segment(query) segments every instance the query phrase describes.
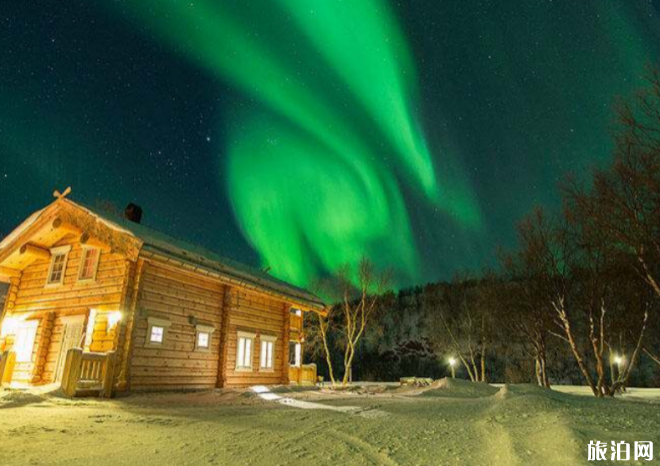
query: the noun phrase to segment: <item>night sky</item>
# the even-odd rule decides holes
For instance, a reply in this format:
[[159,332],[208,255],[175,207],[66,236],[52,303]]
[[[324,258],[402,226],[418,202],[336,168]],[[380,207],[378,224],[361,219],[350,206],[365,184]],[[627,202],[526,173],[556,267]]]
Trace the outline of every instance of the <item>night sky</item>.
[[300,285],[366,255],[380,266],[394,266],[399,286],[450,278],[455,271],[492,264],[495,245],[511,246],[515,239],[515,221],[535,204],[557,206],[556,184],[568,171],[582,174],[611,157],[612,106],[617,96],[629,96],[640,84],[645,63],[660,63],[660,0],[491,0],[412,0],[396,3],[385,0],[185,0],[77,1],[1,0],[0,13],[0,237],[34,211],[52,201],[52,190],[73,186],[72,199],[91,205],[109,202],[119,207],[133,201],[145,208],[144,224],[250,264],[271,267],[271,273]]

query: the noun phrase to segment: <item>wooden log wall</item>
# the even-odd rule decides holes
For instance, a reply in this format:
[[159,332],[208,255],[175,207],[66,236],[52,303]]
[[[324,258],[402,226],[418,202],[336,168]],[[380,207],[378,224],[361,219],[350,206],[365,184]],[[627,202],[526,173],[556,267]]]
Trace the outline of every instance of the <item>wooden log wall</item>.
[[[20,277],[11,277],[10,280],[9,285],[3,306],[2,313],[3,320],[13,313],[16,298],[20,283]],[[0,351],[3,351],[8,348],[8,339],[0,334]]]
[[[225,286],[218,281],[153,261],[148,262],[141,275],[130,357],[129,384],[131,390],[174,390],[215,388],[217,383],[222,314]],[[168,320],[172,323],[167,329],[162,347],[150,347],[147,340],[148,317]],[[198,323],[214,327],[209,351],[195,350],[196,329],[189,317],[194,317]]]
[[[228,307],[227,312],[229,319],[225,329],[227,337],[227,349],[225,373],[225,387],[256,385],[267,385],[283,383],[287,377],[284,373],[285,360],[288,356],[288,341],[285,341],[285,325],[288,321],[288,312],[289,306],[284,306],[281,301],[277,301],[236,288],[232,288],[230,298],[226,300]],[[252,372],[236,371],[237,345],[237,331],[242,331],[256,334],[252,354]],[[274,345],[274,368],[271,372],[260,371],[260,338],[262,334],[278,337]]]
[[37,330],[35,341],[35,346],[33,352],[33,356],[34,364],[30,381],[29,383],[38,384],[44,381],[42,379],[45,372],[45,369],[51,344],[51,339],[54,326],[55,313],[51,311],[43,314]]
[[[46,383],[53,381],[61,345],[63,329],[62,317],[67,315],[86,314],[91,309],[97,309],[97,316],[94,328],[91,347],[92,351],[112,351],[115,338],[114,332],[107,333],[107,322],[106,313],[120,310],[125,289],[125,279],[127,272],[127,262],[122,255],[106,252],[101,253],[95,282],[79,282],[78,277],[82,251],[78,238],[66,237],[55,246],[71,245],[66,266],[64,281],[61,286],[45,286],[50,264],[49,260],[39,260],[26,267],[17,286],[10,288],[10,299],[15,292],[15,299],[7,301],[9,306],[7,315],[27,319],[37,319],[41,321],[38,329],[31,363],[17,363],[13,380],[20,382]],[[48,320],[43,320],[50,312],[53,317]]]
[[134,344],[134,339],[136,316],[142,277],[146,264],[145,260],[140,258],[135,265],[131,267],[131,276],[128,282],[128,287],[126,297],[125,313],[121,324],[120,333],[117,340],[117,354],[115,376],[116,380],[114,381],[117,391],[125,391],[129,389],[130,366],[129,362],[132,355],[132,351]]
[[290,384],[289,365],[289,346],[291,339],[292,332],[291,331],[291,318],[290,320],[291,305],[285,303],[284,310],[284,319],[283,342],[283,350],[282,383],[286,385]]

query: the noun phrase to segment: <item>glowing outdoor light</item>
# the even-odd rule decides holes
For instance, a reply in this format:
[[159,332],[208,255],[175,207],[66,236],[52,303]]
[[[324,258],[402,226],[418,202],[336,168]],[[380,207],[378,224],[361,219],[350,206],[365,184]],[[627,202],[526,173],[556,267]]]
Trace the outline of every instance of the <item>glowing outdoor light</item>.
[[107,314],[107,330],[109,331],[113,328],[121,321],[122,317],[122,313],[119,311],[114,311]]
[[618,355],[614,357],[614,362],[617,366],[621,366],[624,363],[625,359],[623,356],[618,356]]
[[18,319],[11,317],[5,317],[0,334],[3,337],[12,334],[14,334],[19,323]]
[[452,357],[451,356],[448,360],[448,364],[449,364],[451,370],[452,378],[455,378],[455,367],[457,363],[456,359]]
[[85,333],[84,346],[83,350],[89,351],[90,347],[92,343],[93,336],[95,323],[96,319],[97,311],[96,309],[90,309]]

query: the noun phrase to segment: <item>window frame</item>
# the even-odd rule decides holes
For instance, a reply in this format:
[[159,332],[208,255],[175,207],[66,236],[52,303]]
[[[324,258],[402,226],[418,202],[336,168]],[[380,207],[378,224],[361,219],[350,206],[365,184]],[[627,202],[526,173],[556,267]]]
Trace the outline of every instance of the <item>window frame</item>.
[[[153,317],[147,317],[147,331],[145,341],[145,347],[154,348],[164,348],[166,340],[168,331],[172,323],[171,321],[165,319]],[[160,342],[156,342],[151,340],[152,332],[154,327],[163,328],[162,341]]]
[[[58,287],[63,285],[68,261],[68,257],[71,250],[71,245],[64,246],[56,247],[50,249],[51,256],[50,261],[48,272],[46,279],[46,287]],[[51,280],[52,275],[55,264],[55,261],[58,256],[64,256],[61,273],[60,280],[56,282]]]
[[[79,268],[77,282],[82,283],[95,282],[96,280],[101,253],[100,248],[91,246],[82,246],[82,253]],[[93,250],[97,252],[95,261],[93,265],[92,276],[87,278],[83,278],[82,274],[84,270],[86,255],[88,252]]]
[[[236,353],[235,372],[253,372],[254,360],[254,343],[256,339],[256,333],[252,333],[243,331],[237,331],[236,348]],[[249,362],[249,366],[239,364],[239,350],[241,339],[251,340],[250,347]],[[244,354],[245,357],[245,350],[243,350]]]
[[[208,325],[202,324],[198,324],[194,326],[196,330],[195,337],[195,351],[204,352],[210,352],[211,348],[212,340],[212,336],[215,331],[215,327]],[[199,336],[203,333],[208,334],[208,346],[204,347],[199,344]]]
[[[289,343],[289,347],[288,351],[289,351],[288,357],[289,363],[289,367],[301,368],[303,364],[302,363],[302,342],[298,341],[291,340]],[[293,346],[293,363],[291,360],[292,352],[291,354],[292,344]]]
[[[260,372],[275,372],[275,343],[277,340],[277,336],[267,335],[260,335],[260,359],[259,368]],[[268,351],[266,348],[266,362],[270,362],[270,365],[264,365],[264,346],[265,344],[267,349],[269,344],[271,346],[270,361],[268,361]]]

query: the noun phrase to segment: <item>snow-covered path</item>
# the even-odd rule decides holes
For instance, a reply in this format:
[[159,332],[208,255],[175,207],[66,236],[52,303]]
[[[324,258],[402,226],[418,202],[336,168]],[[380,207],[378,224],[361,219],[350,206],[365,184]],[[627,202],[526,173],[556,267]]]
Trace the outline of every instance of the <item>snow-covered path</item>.
[[372,417],[377,416],[383,416],[388,414],[383,411],[357,406],[337,406],[330,404],[324,404],[316,402],[312,402],[289,397],[284,397],[272,392],[267,386],[255,386],[250,388],[250,391],[257,394],[258,397],[264,400],[277,403],[292,408],[310,410],[326,410],[359,415]]
[[586,464],[586,446],[589,440],[616,441],[652,440],[660,447],[660,391],[631,392],[626,399],[600,400],[571,393],[548,392],[528,387],[512,387],[505,393],[467,386],[449,390],[434,390],[414,395],[392,387],[379,391],[378,387],[359,393],[262,391],[268,400],[251,391],[232,390],[182,394],[145,394],[110,400],[84,399],[70,400],[47,394],[0,391],[0,465],[51,465],[110,466],[135,463],[141,466],[196,465],[286,465],[290,464],[347,465],[533,465],[538,466]]

